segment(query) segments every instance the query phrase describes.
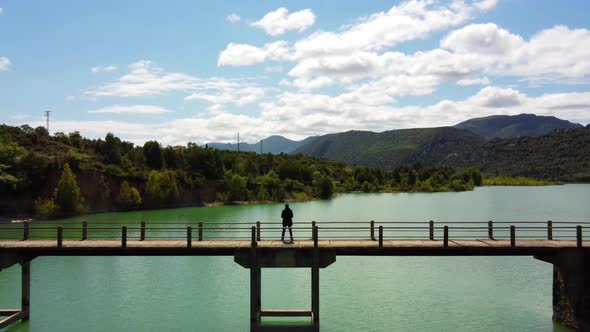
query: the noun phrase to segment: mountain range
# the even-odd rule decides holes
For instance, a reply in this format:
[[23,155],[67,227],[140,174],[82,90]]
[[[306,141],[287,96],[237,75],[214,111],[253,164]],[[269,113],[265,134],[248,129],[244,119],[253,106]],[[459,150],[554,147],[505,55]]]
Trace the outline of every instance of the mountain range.
[[574,123],[551,116],[539,116],[532,114],[522,114],[514,116],[498,115],[471,119],[460,123],[454,126],[456,128],[469,130],[487,139],[500,138],[514,138],[526,136],[534,137],[544,135],[556,129],[571,128],[579,128],[584,127],[580,124]]
[[[291,140],[282,136],[276,135],[268,137],[257,143],[240,143],[240,151],[251,152],[257,152],[277,154],[284,153],[290,153],[302,146],[314,141],[319,136],[312,136],[300,141]],[[235,151],[239,149],[237,143],[217,143],[213,142],[211,143],[207,143],[207,146],[215,149]]]
[[[590,181],[590,127],[549,116],[539,116],[532,114],[521,114],[513,116],[500,115],[468,120],[451,127],[400,129],[381,132],[361,131],[350,131],[311,137],[301,141],[292,141],[280,136],[272,136],[263,141],[263,152],[300,154],[343,162],[352,166],[377,167],[388,170],[404,165],[445,166],[461,169],[474,166],[491,175],[527,176],[544,179],[567,181]],[[259,145],[241,144],[241,151],[259,151]]]

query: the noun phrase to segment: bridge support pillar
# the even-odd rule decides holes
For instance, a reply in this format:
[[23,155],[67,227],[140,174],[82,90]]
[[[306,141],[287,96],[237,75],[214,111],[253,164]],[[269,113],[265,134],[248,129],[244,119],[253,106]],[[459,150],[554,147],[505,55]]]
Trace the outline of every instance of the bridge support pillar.
[[22,322],[29,320],[30,312],[30,260],[25,260],[20,262],[21,268],[21,309],[0,309],[0,317],[7,317],[0,321],[0,329],[6,327],[20,319]]
[[[234,257],[235,262],[250,270],[250,332],[259,332],[289,331],[310,332],[319,332],[320,316],[320,284],[320,269],[328,266],[335,262],[336,257],[333,252],[325,251],[320,251],[318,247],[311,249],[299,249],[268,250],[268,248],[253,247],[245,250],[238,250]],[[311,310],[262,310],[261,291],[262,287],[261,276],[262,268],[311,268]],[[304,317],[309,318],[309,324],[302,325],[298,324],[288,325],[273,325],[262,321],[262,317]]]
[[558,323],[566,327],[574,329],[577,331],[590,331],[590,250],[583,248],[570,248],[560,250],[558,254],[551,256],[536,257],[539,259],[553,264],[553,320]]

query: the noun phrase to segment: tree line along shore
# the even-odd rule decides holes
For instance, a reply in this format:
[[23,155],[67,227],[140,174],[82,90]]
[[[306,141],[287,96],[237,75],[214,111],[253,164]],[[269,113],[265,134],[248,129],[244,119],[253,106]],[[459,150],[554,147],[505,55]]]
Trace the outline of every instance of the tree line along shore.
[[33,128],[26,125],[16,127],[0,125],[0,216],[5,219],[35,216],[39,218],[58,218],[82,213],[202,205],[214,202],[230,203],[234,202],[303,201],[313,199],[327,199],[338,193],[357,192],[424,192],[467,191],[483,185],[544,185],[552,182],[524,178],[502,177],[486,178],[478,169],[471,167],[461,170],[456,170],[446,166],[427,167],[417,164],[410,166],[397,166],[388,172],[380,168],[352,167],[343,163],[300,155],[272,154],[218,150],[189,143],[184,146],[164,146],[153,140],[140,146],[124,141],[109,132],[104,139],[90,139],[82,137],[78,132],[49,134],[44,127]]

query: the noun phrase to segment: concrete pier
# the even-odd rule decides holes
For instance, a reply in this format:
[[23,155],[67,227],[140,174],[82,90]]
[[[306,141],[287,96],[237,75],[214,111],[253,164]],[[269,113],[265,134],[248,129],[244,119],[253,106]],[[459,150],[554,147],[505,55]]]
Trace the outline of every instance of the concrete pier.
[[565,249],[552,256],[548,256],[536,257],[542,260],[553,264],[553,320],[562,325],[577,331],[590,331],[590,250],[586,249]]

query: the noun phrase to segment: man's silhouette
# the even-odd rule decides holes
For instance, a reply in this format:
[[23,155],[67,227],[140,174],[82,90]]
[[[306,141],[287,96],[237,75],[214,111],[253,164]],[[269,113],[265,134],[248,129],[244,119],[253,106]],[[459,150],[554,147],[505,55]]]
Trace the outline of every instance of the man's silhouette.
[[288,227],[291,240],[292,243],[293,241],[292,227],[293,221],[293,211],[289,208],[289,204],[285,204],[285,207],[281,214],[283,228],[282,233],[281,239],[284,243],[284,239],[286,227]]

